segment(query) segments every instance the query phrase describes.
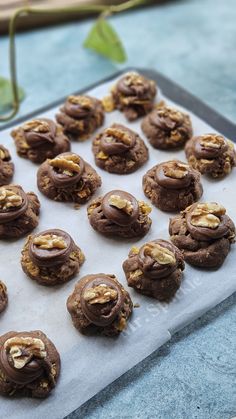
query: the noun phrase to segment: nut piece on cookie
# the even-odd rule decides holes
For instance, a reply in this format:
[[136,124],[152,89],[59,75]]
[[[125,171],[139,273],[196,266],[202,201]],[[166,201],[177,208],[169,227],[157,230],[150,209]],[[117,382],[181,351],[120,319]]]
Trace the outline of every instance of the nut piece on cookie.
[[231,245],[235,240],[235,226],[233,222],[226,213],[225,208],[220,204],[213,202],[195,203],[185,209],[181,214],[176,216],[170,220],[169,231],[172,243],[178,247],[183,252],[185,261],[195,266],[208,269],[214,268],[215,269],[219,268],[223,263],[230,250]]
[[132,248],[123,264],[123,268],[129,286],[134,288],[137,291],[142,294],[155,298],[160,301],[168,301],[173,297],[180,286],[182,278],[182,272],[184,269],[184,261],[182,253],[178,248],[168,241],[159,239],[146,243],[140,248]]
[[83,95],[73,96],[73,95],[68,97],[64,105],[61,107],[59,112],[56,116],[58,123],[60,123],[63,128],[65,134],[72,140],[83,141],[90,137],[99,127],[103,125],[104,119],[104,112],[102,102],[99,100],[90,96]]
[[144,142],[137,133],[120,124],[113,124],[111,127],[107,128],[96,136],[93,141],[93,146],[92,148],[95,159],[96,165],[107,172],[121,174],[127,174],[135,172],[140,167],[149,159],[148,150]]
[[145,115],[153,109],[155,97],[156,97],[157,89],[155,82],[146,78],[142,75],[135,72],[129,72],[121,78],[111,90],[111,95],[113,102],[113,107],[119,110],[124,113],[126,117],[129,121],[133,121]]
[[6,308],[8,304],[8,300],[7,289],[6,285],[1,281],[0,282],[0,313],[2,313]]
[[222,135],[210,133],[195,137],[188,141],[185,147],[185,152],[190,166],[202,173],[214,178],[221,178],[227,175],[231,172],[233,168],[236,164],[236,154],[234,144],[233,142],[223,137]]
[[113,190],[105,195],[104,197],[100,197],[92,201],[87,210],[90,224],[98,232],[106,236],[114,237],[131,238],[143,236],[149,231],[152,222],[149,216],[152,208],[143,201],[137,201],[134,196],[127,192],[119,190]]
[[57,156],[53,159],[48,159],[39,167],[37,175],[37,184],[40,191],[51,200],[64,202],[72,202],[80,204],[86,203],[101,185],[101,179],[93,167],[83,160],[82,157],[75,153],[67,152],[68,153],[63,153]]
[[11,134],[15,143],[17,152],[19,156],[30,160],[35,163],[41,163],[48,158],[52,158],[59,154],[70,150],[70,143],[68,138],[64,134],[60,125],[58,125],[52,120],[44,118],[35,119],[25,123],[21,126],[13,130]]
[[183,147],[186,142],[191,138],[192,134],[192,127],[190,117],[186,114],[174,108],[167,106],[158,107],[160,106],[154,108],[152,112],[147,115],[142,122],[141,126],[143,131],[147,137],[153,147],[157,149],[168,150],[177,149]]
[[30,232],[38,225],[40,208],[40,204],[38,198],[33,192],[25,193],[21,186],[12,184],[0,187],[0,239],[17,239]]
[[147,171],[143,178],[143,189],[146,196],[151,200],[152,204],[163,211],[168,211],[170,212],[182,210],[196,201],[198,201],[202,195],[203,191],[202,185],[200,181],[200,173],[189,166],[189,165],[178,160],[172,160],[170,161],[164,162],[157,165]]
[[21,265],[23,270],[28,277],[42,285],[51,286],[60,284],[70,281],[79,271],[81,266],[84,262],[85,258],[81,250],[75,243],[69,234],[64,231],[57,229],[53,229],[44,231],[33,236],[29,236],[22,250]]
[[132,312],[133,305],[130,297],[128,293],[118,281],[115,275],[100,273],[98,274],[88,275],[84,277],[77,283],[73,292],[69,297],[67,301],[67,308],[72,318],[73,324],[81,333],[89,335],[94,334],[98,334],[108,336],[115,336],[121,333],[126,328],[128,320]]
[[10,183],[13,177],[14,171],[14,165],[12,161],[11,160],[11,156],[8,150],[2,145],[0,145],[0,186],[2,186]]
[[60,356],[54,345],[43,332],[38,330],[30,332],[18,332],[12,331],[0,336],[0,394],[4,396],[20,396],[40,398],[46,398],[55,387],[60,373]]

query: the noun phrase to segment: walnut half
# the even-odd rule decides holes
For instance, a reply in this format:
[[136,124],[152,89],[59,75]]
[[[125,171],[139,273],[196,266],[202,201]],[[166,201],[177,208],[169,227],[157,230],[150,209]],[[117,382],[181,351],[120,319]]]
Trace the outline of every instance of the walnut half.
[[47,250],[55,248],[61,249],[65,249],[67,246],[67,245],[64,239],[60,236],[59,236],[53,234],[49,234],[45,235],[40,235],[34,238],[32,243],[41,249],[45,249]]
[[23,337],[17,336],[9,339],[4,343],[4,347],[5,351],[9,354],[12,360],[13,364],[16,369],[22,369],[33,356],[38,358],[43,359],[47,356],[45,345],[41,339],[30,337]]
[[161,265],[165,265],[169,264],[173,265],[176,263],[176,259],[174,253],[168,249],[167,248],[155,243],[151,243],[147,245],[146,245],[144,250],[146,254],[150,255],[151,257]]
[[163,169],[165,176],[175,179],[181,179],[185,177],[188,173],[189,166],[186,164],[176,161],[172,161],[163,165]]
[[80,158],[78,155],[74,154],[67,154],[69,155],[64,155],[58,156],[55,158],[51,160],[49,160],[49,164],[53,167],[62,171],[60,172],[69,176],[73,176],[74,173],[79,173],[81,169],[80,164]]
[[113,138],[116,140],[129,146],[131,144],[132,140],[127,132],[125,132],[117,128],[110,127],[105,130],[106,140],[106,141],[110,138],[112,143]]
[[0,210],[7,210],[11,208],[18,207],[20,207],[22,204],[22,197],[19,195],[14,191],[5,187],[1,187],[0,190]]
[[50,129],[49,124],[45,121],[40,120],[36,119],[25,123],[22,127],[24,131],[32,131],[40,133],[45,133],[50,131]]
[[103,304],[107,303],[111,301],[115,301],[117,299],[118,295],[117,291],[114,289],[105,284],[101,284],[93,288],[89,288],[84,292],[83,296],[84,300],[90,304]]
[[200,139],[200,144],[205,147],[210,148],[220,149],[225,143],[225,142],[224,138],[220,135],[213,135],[207,134],[209,135],[202,135]]
[[109,205],[113,206],[124,211],[125,212],[130,215],[131,214],[133,210],[133,206],[130,201],[127,200],[115,194],[110,196],[108,201]]
[[[224,215],[226,211],[224,207],[216,203],[201,203],[196,206],[196,208],[192,211],[191,216],[191,223],[193,226],[200,227],[205,227],[209,228],[214,229],[218,227],[221,221],[220,216]],[[188,212],[188,207],[187,210]]]

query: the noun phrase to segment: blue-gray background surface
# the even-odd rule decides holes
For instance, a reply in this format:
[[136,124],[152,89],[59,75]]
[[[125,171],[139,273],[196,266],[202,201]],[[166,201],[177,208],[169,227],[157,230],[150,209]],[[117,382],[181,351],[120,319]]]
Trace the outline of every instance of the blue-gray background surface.
[[[79,409],[70,418],[108,419],[114,418],[201,419],[228,419],[236,415],[236,296],[234,295],[203,317],[173,337],[171,342],[122,377]],[[171,78],[234,122],[236,113],[236,0],[186,0],[134,11],[113,18],[113,23],[125,45],[128,56],[126,65],[154,68]],[[71,23],[56,27],[24,33],[17,36],[17,54],[19,82],[25,89],[27,96],[21,107],[21,116],[111,74],[122,66],[115,65],[82,48],[82,43],[91,26],[91,21],[80,23]],[[0,74],[8,77],[8,63],[7,59],[8,43],[7,36],[0,39]]]

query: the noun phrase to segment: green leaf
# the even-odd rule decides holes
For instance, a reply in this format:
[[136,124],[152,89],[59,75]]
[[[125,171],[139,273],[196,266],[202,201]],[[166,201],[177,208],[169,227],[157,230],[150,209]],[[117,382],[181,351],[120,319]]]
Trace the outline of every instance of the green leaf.
[[121,41],[118,35],[111,25],[111,24],[107,22],[104,18],[99,18],[93,26],[84,43],[84,47],[91,49],[115,62],[122,63],[126,60],[126,54]]
[[[13,100],[12,90],[11,83],[9,80],[5,78],[0,76],[0,109],[1,111],[6,109],[7,108],[11,107]],[[22,88],[20,87],[18,87],[18,93],[20,102],[21,101],[24,99],[25,95],[25,94]]]

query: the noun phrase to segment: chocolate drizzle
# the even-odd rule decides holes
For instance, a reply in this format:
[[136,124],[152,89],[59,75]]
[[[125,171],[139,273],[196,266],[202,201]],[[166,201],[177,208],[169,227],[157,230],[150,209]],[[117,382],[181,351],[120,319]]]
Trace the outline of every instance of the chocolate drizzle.
[[154,280],[157,279],[161,279],[171,274],[177,267],[177,262],[171,263],[161,264],[156,260],[152,257],[151,253],[154,248],[155,250],[155,245],[159,245],[160,247],[165,248],[172,252],[175,257],[176,255],[176,249],[172,244],[165,240],[156,240],[149,243],[144,244],[139,250],[138,257],[138,264],[144,275],[149,278]]
[[94,111],[94,105],[92,99],[88,96],[69,96],[66,101],[64,106],[64,110],[66,114],[73,118],[78,119],[83,119],[91,117]]
[[204,227],[198,226],[194,226],[191,222],[192,215],[193,211],[197,208],[198,203],[194,204],[189,208],[185,211],[185,217],[188,231],[193,238],[200,241],[210,241],[222,238],[222,237],[226,236],[229,230],[228,223],[228,217],[225,215],[217,215],[220,221],[219,225],[215,228]]
[[130,130],[123,126],[118,124],[113,124],[112,126],[104,131],[101,137],[100,143],[100,147],[103,152],[108,155],[113,155],[126,153],[128,151],[133,148],[136,142],[136,134]]
[[[79,159],[79,172],[72,171],[72,175],[67,174],[66,171],[60,170],[57,168],[50,165],[50,160],[48,163],[48,174],[57,188],[64,188],[73,186],[79,182],[82,176],[84,171],[85,165],[84,161],[80,156],[76,155]],[[59,155],[55,158],[60,158],[63,156],[68,156],[73,155],[76,153],[67,152]]]
[[[137,201],[134,196],[124,191],[118,190],[113,190],[105,195],[102,200],[101,206],[104,214],[107,219],[118,225],[122,226],[126,226],[130,225],[136,221],[139,215],[139,206]],[[125,212],[125,211],[114,206],[109,203],[110,198],[115,195],[118,196],[122,199],[127,200],[131,204],[132,208],[130,213]]]
[[[56,125],[52,120],[45,118],[34,120],[42,123],[45,123],[45,129],[41,131],[30,127],[27,129],[27,125],[32,123],[35,121],[31,121],[28,123],[24,124],[22,128],[21,129],[27,143],[31,148],[36,148],[36,149],[46,145],[54,144],[55,140],[56,130],[57,129]],[[48,128],[47,130],[46,127]]]
[[170,108],[170,112],[167,107],[158,109],[154,109],[150,114],[150,120],[151,124],[164,131],[170,132],[178,127],[183,124],[184,119],[183,115],[179,112],[178,111],[179,118],[171,118],[171,111],[174,112]]
[[0,224],[4,224],[8,222],[10,222],[18,218],[25,213],[28,207],[28,199],[27,195],[23,190],[22,188],[16,185],[8,185],[0,188],[0,190],[4,188],[10,190],[14,192],[22,198],[22,202],[20,206],[15,207],[11,207],[5,210],[1,209],[0,210]]
[[[207,134],[197,137],[196,136],[193,140],[194,144],[194,153],[197,159],[215,159],[222,155],[228,148],[228,145],[226,141],[223,136],[214,134]],[[204,145],[202,141],[204,141],[204,138],[212,138],[213,141],[218,138],[219,140],[219,147],[215,147],[210,145],[210,141],[209,140],[209,145]]]
[[[90,275],[90,280],[86,282],[83,288],[82,288],[80,300],[82,310],[87,319],[92,323],[98,326],[103,327],[110,325],[115,319],[119,314],[123,306],[124,302],[124,297],[120,285],[111,277],[107,275],[103,274],[99,274],[95,275]],[[92,289],[100,285],[105,285],[110,288],[117,292],[117,298],[108,302],[102,303],[91,304],[84,299],[85,292],[89,289]]]
[[120,79],[117,84],[117,88],[119,92],[125,96],[132,96],[143,99],[148,98],[149,98],[150,94],[150,88],[151,88],[149,80],[138,74],[134,73],[128,73],[128,74]]
[[[186,168],[181,175],[181,177],[177,176],[178,166],[179,163],[183,169],[185,165],[181,162],[177,161],[170,161],[158,165],[156,170],[155,177],[156,182],[161,186],[167,189],[178,189],[187,188],[190,184],[192,181],[194,177],[190,170],[188,166],[186,165],[185,164]],[[173,173],[173,175],[172,176],[168,176],[168,168],[170,168]],[[176,176],[175,174],[176,171]]]
[[[41,267],[53,267],[58,265],[62,265],[69,258],[70,254],[73,250],[74,244],[73,240],[69,234],[61,230],[57,229],[53,229],[49,230],[46,230],[34,236],[30,239],[29,246],[29,254],[30,258],[35,265]],[[39,236],[45,236],[47,235],[55,235],[62,238],[66,244],[66,248],[60,249],[55,247],[47,249],[40,248],[39,246],[33,243],[34,239]]]

